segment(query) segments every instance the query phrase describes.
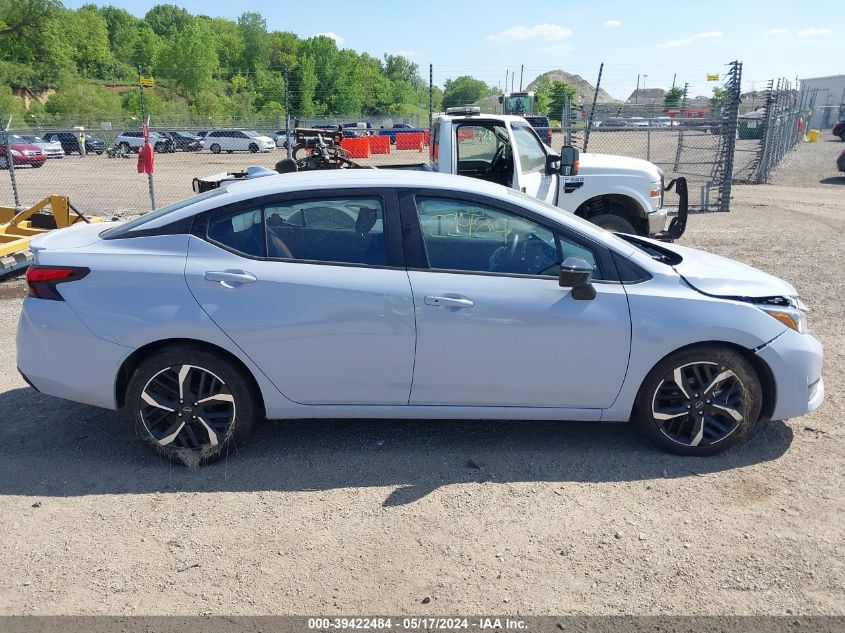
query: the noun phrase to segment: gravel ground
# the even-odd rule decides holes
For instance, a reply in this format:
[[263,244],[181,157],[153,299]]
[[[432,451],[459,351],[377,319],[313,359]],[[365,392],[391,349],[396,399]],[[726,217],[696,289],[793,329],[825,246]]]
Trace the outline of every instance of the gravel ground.
[[118,414],[53,399],[27,388],[15,371],[13,336],[24,285],[19,278],[0,283],[0,318],[7,324],[0,336],[0,614],[348,614],[382,612],[400,614],[845,614],[843,443],[845,325],[842,320],[845,182],[831,167],[842,143],[804,144],[789,156],[771,185],[736,187],[732,213],[693,216],[684,242],[748,262],[792,281],[812,308],[811,325],[824,342],[827,401],[818,411],[801,419],[764,424],[749,442],[715,458],[683,459],[656,451],[624,425],[525,422],[293,421],[264,424],[253,442],[230,460],[195,471],[168,466],[141,449]]

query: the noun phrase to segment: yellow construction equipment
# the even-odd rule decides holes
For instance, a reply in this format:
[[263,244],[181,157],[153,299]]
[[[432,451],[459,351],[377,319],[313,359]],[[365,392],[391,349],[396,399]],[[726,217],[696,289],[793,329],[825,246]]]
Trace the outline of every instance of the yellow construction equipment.
[[31,240],[36,236],[55,229],[66,228],[78,223],[102,222],[102,217],[87,218],[72,206],[67,196],[51,195],[27,209],[21,210],[14,207],[0,207],[0,276],[31,265],[33,256],[29,248]]

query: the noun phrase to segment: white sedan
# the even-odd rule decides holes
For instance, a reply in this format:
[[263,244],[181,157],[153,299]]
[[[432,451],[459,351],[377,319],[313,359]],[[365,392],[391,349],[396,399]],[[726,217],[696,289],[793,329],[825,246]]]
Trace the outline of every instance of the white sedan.
[[353,170],[265,176],[231,184],[124,223],[79,225],[38,237],[17,337],[17,365],[28,382],[42,393],[110,409],[123,409],[145,442],[163,454],[194,464],[230,453],[263,418],[425,418],[632,421],[661,448],[686,455],[711,455],[742,441],[760,419],[798,417],[818,407],[824,398],[821,343],[808,332],[803,305],[792,285],[743,264],[692,249],[609,232],[513,190],[474,179],[420,172]]

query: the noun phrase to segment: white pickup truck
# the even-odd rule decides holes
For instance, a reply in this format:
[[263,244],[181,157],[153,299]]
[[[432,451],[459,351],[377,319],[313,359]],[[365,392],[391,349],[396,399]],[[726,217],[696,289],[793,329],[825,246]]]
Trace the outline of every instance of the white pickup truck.
[[[662,171],[651,163],[640,159],[611,155],[574,152],[573,148],[564,148],[563,153],[575,157],[573,166],[544,144],[527,121],[519,116],[481,114],[474,108],[454,108],[433,119],[429,168],[439,172],[459,174],[502,184],[543,200],[613,231],[677,240],[685,229],[688,207],[686,181],[682,178],[665,185]],[[665,192],[674,187],[680,196],[677,214],[667,228],[667,209],[664,205]]]

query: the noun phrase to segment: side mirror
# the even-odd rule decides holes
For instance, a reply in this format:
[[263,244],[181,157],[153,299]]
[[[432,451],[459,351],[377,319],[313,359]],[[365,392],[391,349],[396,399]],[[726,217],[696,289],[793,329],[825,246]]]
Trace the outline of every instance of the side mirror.
[[560,165],[561,157],[555,154],[548,154],[546,157],[546,174],[551,175],[560,172]]
[[596,296],[596,292],[591,282],[594,267],[584,260],[576,257],[570,256],[565,259],[561,266],[559,278],[559,286],[567,288],[572,288],[572,298],[576,300],[593,300]]
[[561,149],[560,162],[560,175],[565,176],[574,176],[578,174],[580,153],[575,147],[569,146],[565,146]]

